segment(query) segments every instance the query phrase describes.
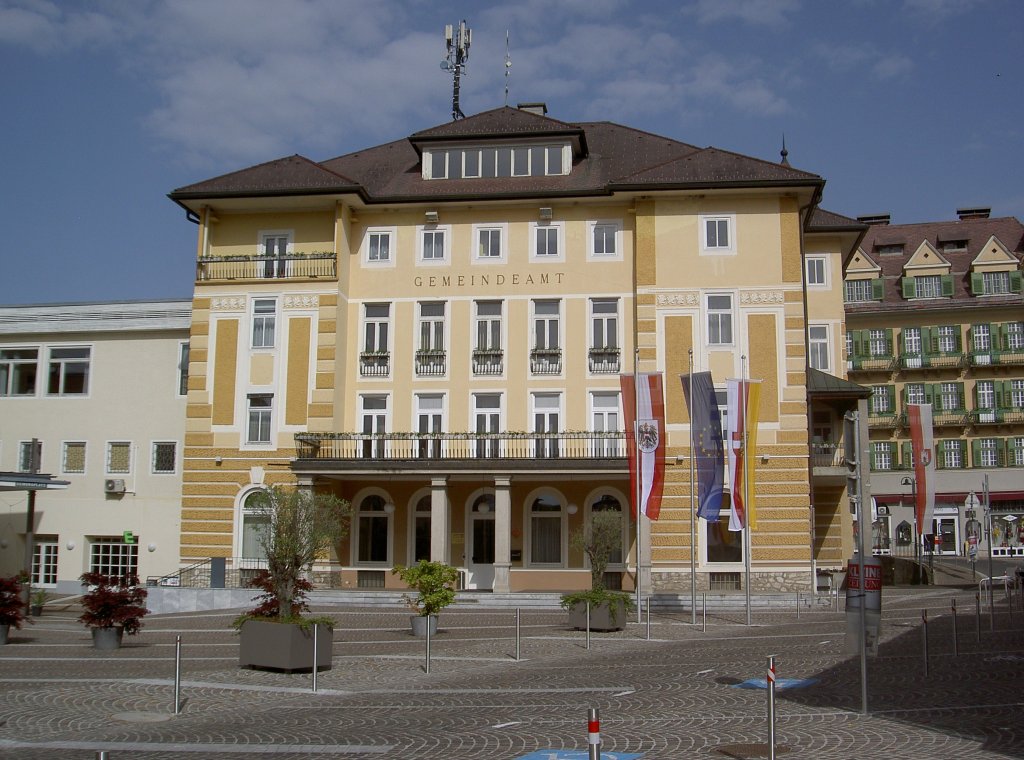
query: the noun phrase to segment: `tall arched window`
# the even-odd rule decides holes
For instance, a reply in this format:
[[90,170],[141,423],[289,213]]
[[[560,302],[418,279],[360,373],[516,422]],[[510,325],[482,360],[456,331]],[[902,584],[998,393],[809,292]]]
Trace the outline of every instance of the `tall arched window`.
[[563,512],[561,503],[552,495],[543,495],[533,500],[530,509],[530,564],[562,564],[562,555]]
[[266,553],[261,540],[269,526],[270,516],[258,509],[259,502],[265,498],[263,491],[255,490],[246,495],[243,501],[240,514],[242,523],[240,535],[240,552],[242,558],[264,560],[266,559]]
[[418,500],[415,507],[413,521],[413,551],[412,562],[430,559],[431,539],[431,496],[427,494]]
[[360,500],[357,516],[357,562],[361,564],[388,564],[389,558],[390,514],[383,496],[372,494]]

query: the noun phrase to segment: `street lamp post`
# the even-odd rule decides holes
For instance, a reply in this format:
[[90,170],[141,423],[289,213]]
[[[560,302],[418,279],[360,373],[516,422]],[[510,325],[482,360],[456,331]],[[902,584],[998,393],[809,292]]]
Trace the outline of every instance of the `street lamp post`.
[[914,518],[912,522],[914,534],[914,554],[916,563],[920,565],[920,554],[921,546],[916,517],[917,513],[916,502],[916,480],[912,477],[908,476],[904,476],[901,480],[901,486],[910,486],[912,495],[912,507]]

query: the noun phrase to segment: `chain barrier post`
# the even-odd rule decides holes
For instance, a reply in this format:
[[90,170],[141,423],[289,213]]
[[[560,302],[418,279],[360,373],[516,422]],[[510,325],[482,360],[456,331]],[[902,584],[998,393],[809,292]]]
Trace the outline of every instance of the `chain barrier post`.
[[796,618],[799,623],[800,617],[801,612],[800,607],[801,596],[800,592],[796,592]]
[[319,625],[314,623],[313,628],[313,652],[312,687],[312,692],[317,694],[318,686],[318,643]]
[[976,600],[976,639],[980,644],[981,638],[981,615],[980,592],[976,592],[975,596]]
[[956,600],[954,597],[951,601],[952,622],[953,636],[953,641],[954,655],[959,656],[958,636]]
[[928,626],[927,611],[923,609],[921,613],[922,621],[923,663],[924,663],[924,676],[929,677],[929,664],[928,641]]
[[702,632],[706,632],[707,616],[707,602],[706,593],[702,593]]
[[431,646],[431,615],[427,615],[426,618],[425,654],[425,673],[430,674]]
[[586,604],[586,649],[590,651],[591,645],[591,607],[589,601]]
[[600,760],[601,756],[601,748],[600,729],[599,712],[597,708],[589,708],[588,713],[588,760]]
[[646,640],[650,641],[651,637],[651,597],[648,595],[646,605]]
[[775,747],[776,743],[775,734],[775,692],[776,686],[775,655],[768,655],[767,660],[766,691],[767,693],[768,727],[769,731],[768,734],[769,760],[775,760]]
[[180,714],[181,659],[181,636],[177,634],[175,649],[175,668],[174,691],[174,705],[173,714],[176,715]]
[[521,608],[516,608],[515,624],[516,630],[516,638],[515,657],[516,661],[520,661],[521,657]]

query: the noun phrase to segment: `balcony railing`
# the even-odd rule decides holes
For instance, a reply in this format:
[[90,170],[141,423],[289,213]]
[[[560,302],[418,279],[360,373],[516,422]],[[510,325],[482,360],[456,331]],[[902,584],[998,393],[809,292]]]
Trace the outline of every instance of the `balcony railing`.
[[846,463],[844,446],[839,443],[829,442],[813,443],[811,449],[811,454],[814,467],[845,467]]
[[224,256],[202,256],[197,263],[196,281],[233,280],[287,279],[336,279],[336,256],[334,252],[315,252],[290,254],[279,256],[242,255]]
[[330,460],[420,460],[429,459],[450,460],[491,459],[534,460],[539,458],[596,459],[626,458],[625,433],[621,431],[609,432],[584,431],[551,433],[392,433],[370,434],[348,433],[295,433],[297,459]]
[[473,365],[473,373],[477,375],[501,375],[503,372],[503,351],[500,349],[477,349],[473,351],[472,359]]
[[999,365],[1004,366],[1018,366],[1024,364],[1024,350],[1006,350],[1004,351],[992,350],[990,351],[976,351],[971,353],[970,357],[970,361],[973,366]]
[[417,375],[424,376],[443,376],[446,372],[446,352],[443,350],[417,350],[415,358]]
[[367,377],[387,377],[390,372],[390,352],[362,352],[360,355],[360,371],[362,376]]
[[616,347],[592,347],[589,351],[589,364],[590,372],[595,373],[618,373],[620,370],[620,350]]
[[870,356],[856,355],[848,358],[847,365],[849,371],[890,371],[896,368],[897,364],[897,359],[892,356]]
[[534,374],[560,374],[561,370],[562,352],[560,348],[537,348],[532,350],[530,355],[531,371]]
[[1024,408],[997,408],[993,409],[980,409],[972,411],[970,414],[971,421],[976,425],[1024,423]]

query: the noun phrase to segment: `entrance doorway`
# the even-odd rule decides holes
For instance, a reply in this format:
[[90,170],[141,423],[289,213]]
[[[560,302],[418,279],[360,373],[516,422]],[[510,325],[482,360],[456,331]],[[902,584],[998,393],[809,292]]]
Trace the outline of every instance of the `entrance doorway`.
[[494,495],[483,494],[475,500],[469,515],[469,524],[467,532],[466,559],[467,572],[466,589],[491,590],[494,584],[495,532]]

